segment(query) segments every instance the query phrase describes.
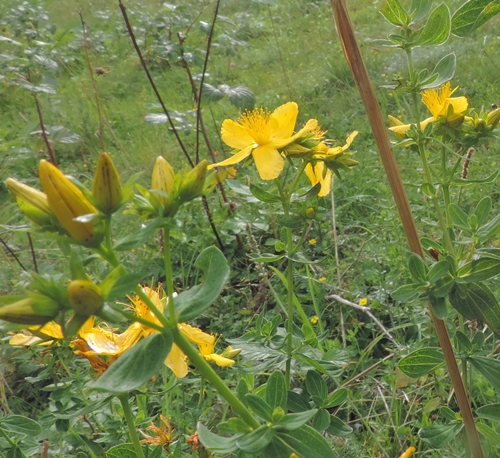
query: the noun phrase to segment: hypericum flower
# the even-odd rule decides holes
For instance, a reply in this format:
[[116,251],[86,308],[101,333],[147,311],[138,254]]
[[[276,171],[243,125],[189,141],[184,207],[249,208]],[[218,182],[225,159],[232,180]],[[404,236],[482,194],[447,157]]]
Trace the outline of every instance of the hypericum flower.
[[316,324],[319,320],[318,316],[314,315],[314,316],[310,318],[310,322],[313,324]]
[[309,179],[313,187],[320,182],[321,186],[318,196],[323,197],[329,194],[332,185],[333,171],[337,168],[348,167],[358,163],[349,158],[345,158],[353,163],[346,165],[342,165],[342,155],[351,145],[358,132],[354,131],[347,137],[345,146],[338,146],[331,148],[327,146],[324,142],[320,142],[313,150],[312,155],[312,160],[306,165],[305,170],[306,175]]
[[279,107],[270,113],[265,109],[260,108],[245,112],[237,122],[227,118],[223,123],[221,131],[222,139],[230,147],[238,151],[231,157],[216,164],[209,165],[210,169],[214,167],[232,165],[240,162],[251,155],[261,178],[266,181],[277,178],[283,169],[285,162],[280,150],[306,134],[315,130],[317,126],[317,120],[311,119],[297,133],[293,134],[298,114],[298,105],[294,102],[289,102]]
[[51,345],[55,340],[46,340],[50,338],[57,339],[63,339],[63,333],[60,325],[53,321],[50,321],[42,326],[38,325],[29,327],[29,331],[34,331],[38,335],[34,335],[26,331],[19,332],[14,334],[9,341],[9,344],[13,346],[30,346],[36,344],[44,346]]
[[[442,120],[448,125],[452,127],[459,127],[465,118],[465,113],[468,108],[468,103],[467,98],[463,96],[457,97],[450,97],[458,88],[458,86],[452,90],[449,81],[438,88],[427,89],[421,92],[422,101],[431,112],[432,116],[420,122],[420,126],[422,130],[431,122]],[[390,130],[399,135],[403,134],[410,129],[411,124],[401,124],[390,127]]]
[[163,415],[160,415],[160,419],[163,424],[158,426],[152,421],[150,426],[147,429],[151,431],[157,435],[156,437],[149,435],[145,434],[144,432],[140,431],[145,438],[139,442],[144,443],[156,445],[160,445],[166,450],[168,446],[172,439],[172,429],[169,423]]
[[206,361],[211,361],[215,362],[219,366],[224,367],[228,367],[234,364],[236,362],[226,356],[234,357],[242,351],[240,349],[234,350],[230,347],[226,348],[222,355],[215,354],[214,351],[215,345],[218,337],[211,335],[211,342],[207,343],[198,344],[199,349],[201,354]]
[[368,300],[367,298],[363,298],[359,300],[359,305],[362,306],[366,306],[367,302],[368,304]]

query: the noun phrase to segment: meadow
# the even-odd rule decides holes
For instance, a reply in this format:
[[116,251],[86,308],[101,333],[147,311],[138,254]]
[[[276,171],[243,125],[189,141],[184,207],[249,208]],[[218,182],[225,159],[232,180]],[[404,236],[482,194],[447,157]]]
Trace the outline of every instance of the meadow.
[[[483,23],[474,20],[488,1],[403,2],[387,1],[350,0],[347,5],[356,35],[391,141],[425,256],[412,254],[391,188],[391,178],[386,175],[360,94],[340,42],[329,0],[124,1],[122,6],[106,1],[4,0],[0,8],[0,457],[300,457],[495,457],[500,453],[499,273],[500,263],[497,175],[500,66],[497,1]],[[227,163],[243,141],[235,139],[243,124],[256,137],[275,128],[279,153],[267,162],[249,150],[245,158]],[[452,22],[444,40],[437,33],[447,17],[471,2],[475,6],[461,30]],[[456,358],[463,391],[462,402],[454,395],[461,389],[450,377],[448,357]],[[87,208],[67,219],[57,210],[62,202]],[[424,90],[441,103],[436,113],[420,99]],[[436,331],[436,319],[448,331],[451,353],[442,349],[443,331]],[[46,194],[48,200],[18,186],[19,181]],[[439,23],[411,36],[430,17]],[[462,410],[470,402],[473,420]],[[453,91],[444,96],[449,79]]]

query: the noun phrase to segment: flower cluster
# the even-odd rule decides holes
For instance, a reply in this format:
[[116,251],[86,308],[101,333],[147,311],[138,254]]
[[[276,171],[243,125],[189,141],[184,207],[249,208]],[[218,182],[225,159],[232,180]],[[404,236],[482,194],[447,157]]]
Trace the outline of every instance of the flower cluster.
[[[140,298],[137,296],[130,299],[131,303],[130,307],[136,316],[142,319],[142,322],[134,322],[121,333],[103,323],[96,324],[95,317],[91,316],[84,323],[78,332],[78,337],[72,341],[76,353],[88,359],[94,369],[98,372],[102,372],[121,355],[131,348],[143,338],[147,337],[158,331],[152,327],[147,326],[144,322],[159,326],[160,322]],[[239,354],[240,350],[227,347],[222,354],[216,354],[214,350],[218,338],[186,323],[179,323],[178,328],[187,339],[198,346],[200,353],[206,361],[211,361],[222,367],[228,367],[234,364],[233,358]],[[48,345],[54,341],[49,339],[60,339],[64,336],[61,328],[56,322],[49,322],[42,327],[34,326],[29,329],[39,336],[25,333],[14,334],[9,344],[19,346],[41,344]],[[186,357],[174,343],[165,361],[165,365],[171,369],[178,378],[184,378],[188,372]],[[160,288],[156,290],[145,286],[143,291],[160,311],[164,313],[167,297],[161,297],[162,292]]]
[[330,147],[331,142],[323,138],[326,132],[320,130],[317,120],[313,119],[308,120],[303,127],[294,133],[299,108],[295,102],[289,102],[277,108],[271,113],[265,109],[260,108],[245,112],[238,121],[227,119],[223,122],[221,132],[223,141],[236,151],[232,156],[216,164],[210,165],[208,169],[219,166],[229,166],[240,162],[251,156],[262,180],[269,180],[276,179],[283,170],[285,163],[285,158],[299,158],[307,162],[306,173],[313,186],[321,182],[320,197],[328,194],[331,185],[332,171],[357,165],[357,161],[350,159],[350,155],[343,155],[344,151],[349,147],[357,133],[350,134],[344,147]]

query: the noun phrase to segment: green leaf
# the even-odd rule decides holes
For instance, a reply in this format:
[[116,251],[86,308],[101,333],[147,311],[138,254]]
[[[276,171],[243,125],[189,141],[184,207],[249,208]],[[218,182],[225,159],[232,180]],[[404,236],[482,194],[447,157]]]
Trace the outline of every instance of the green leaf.
[[455,204],[451,203],[448,207],[449,213],[452,221],[455,226],[460,229],[470,232],[468,221],[468,215]]
[[19,415],[9,415],[0,419],[0,426],[3,430],[22,435],[34,437],[41,433],[42,429],[40,425],[35,421],[26,417]]
[[287,430],[287,431],[291,431],[297,429],[301,427],[311,419],[316,413],[318,409],[311,409],[306,411],[297,413],[287,414],[282,417],[276,425]]
[[237,417],[233,417],[228,420],[228,427],[233,431],[237,433],[247,433],[251,431],[252,431],[252,429],[246,422],[241,419]]
[[478,417],[487,419],[496,422],[500,422],[500,403],[496,403],[494,404],[486,405],[479,408],[475,411]]
[[444,259],[432,265],[427,274],[427,279],[429,283],[435,283],[447,274],[450,268],[448,261]]
[[239,86],[229,88],[225,91],[229,98],[231,104],[241,109],[245,109],[252,110],[255,105],[255,96],[253,92],[246,86],[241,85]]
[[255,263],[259,263],[264,262],[264,263],[271,262],[275,262],[280,260],[284,258],[284,255],[278,255],[267,253],[263,253],[263,255],[255,257],[250,256],[250,261]]
[[420,284],[407,284],[409,285],[404,285],[398,288],[390,294],[394,300],[404,302],[408,302],[416,298],[419,294],[426,289]]
[[220,88],[216,88],[213,86],[209,84],[204,82],[203,84],[202,95],[202,100],[212,102],[216,102],[220,100],[224,97],[224,93]]
[[330,426],[327,430],[328,433],[334,436],[340,437],[344,437],[349,435],[352,433],[353,429],[336,416],[331,415],[330,420]]
[[272,418],[273,410],[269,404],[258,396],[249,392],[245,397],[249,406],[254,412],[258,416],[264,420],[272,423]]
[[433,0],[412,0],[410,10],[410,14],[412,18],[412,24],[419,21],[429,14],[432,6]]
[[198,422],[197,425],[198,436],[200,441],[204,447],[213,452],[221,454],[226,454],[234,452],[238,449],[237,442],[242,435],[238,434],[231,437],[223,437],[215,434],[211,432],[200,422]]
[[489,258],[479,258],[481,259],[476,259],[462,266],[458,271],[458,276],[457,281],[468,283],[482,281],[494,277],[500,273],[500,260]]
[[135,247],[143,245],[147,241],[154,235],[161,223],[161,219],[159,218],[152,222],[147,226],[143,228],[138,229],[132,234],[126,236],[116,241],[113,249],[120,251],[128,251]]
[[179,322],[186,322],[198,317],[211,305],[215,302],[223,288],[229,275],[229,267],[226,259],[220,250],[214,245],[203,250],[196,260],[194,265],[202,271],[204,275],[203,282],[199,285],[195,286],[188,290],[181,293],[175,298],[174,303]]
[[245,396],[249,391],[247,382],[244,379],[240,379],[237,386],[236,393],[238,398],[244,405],[248,407],[247,401]]
[[445,297],[439,297],[429,294],[428,297],[430,303],[433,311],[437,318],[444,321],[448,315],[448,309]]
[[433,10],[424,26],[421,30],[413,44],[415,46],[421,46],[430,45],[435,46],[440,45],[446,42],[450,34],[451,28],[451,17],[449,8],[443,3]]
[[476,253],[482,257],[486,257],[495,259],[500,260],[500,248],[483,248],[476,250]]
[[451,53],[442,58],[438,63],[434,69],[429,77],[422,81],[419,89],[423,90],[440,86],[453,78],[456,68],[456,57],[454,53]]
[[500,391],[500,361],[496,359],[481,356],[473,355],[468,358],[468,360],[472,366],[488,380],[495,389],[495,390]]
[[500,447],[500,435],[493,429],[487,425],[483,423],[478,423],[477,422],[476,427],[478,431],[486,440],[489,445],[493,447]]
[[[468,283],[460,285],[462,288],[457,285],[454,286],[449,296],[450,302],[454,308],[468,319],[482,319],[496,334],[500,334],[500,305],[495,296],[485,284],[481,283]],[[464,297],[460,294],[463,288]]]
[[86,274],[80,254],[75,250],[71,248],[70,262],[71,279],[75,280],[79,279],[82,280],[88,280],[87,274]]
[[273,411],[275,409],[280,406],[283,410],[287,410],[287,390],[285,378],[281,371],[277,370],[272,373],[268,381],[265,394],[265,400],[271,407]]
[[347,399],[348,395],[348,390],[345,388],[339,388],[329,395],[327,400],[326,403],[325,408],[330,408],[335,407],[341,404]]
[[281,431],[276,433],[276,438],[291,449],[290,453],[294,453],[300,457],[311,457],[332,458],[336,458],[337,454],[332,449],[324,437],[318,432],[309,426],[305,425],[300,428],[292,431]]
[[380,11],[381,13],[387,21],[396,26],[406,26],[411,22],[411,18],[408,14],[400,4],[398,0],[387,0],[385,7]]
[[326,404],[328,395],[328,390],[327,385],[325,381],[318,373],[313,370],[309,370],[306,375],[306,379],[305,382],[307,390],[309,394],[315,403],[318,407],[322,407]]
[[[136,458],[137,456],[134,445],[130,443],[126,444],[121,444],[110,448],[105,454],[106,458]],[[147,447],[143,446],[144,454],[147,450]]]
[[475,209],[474,212],[477,218],[478,225],[481,226],[487,222],[491,210],[492,204],[491,197],[487,196],[480,200]]
[[407,376],[413,378],[418,378],[428,374],[444,363],[444,358],[440,348],[433,348],[429,347],[420,349],[411,353],[402,359],[398,364],[398,368]]
[[472,348],[472,344],[470,340],[465,334],[460,331],[456,331],[455,336],[455,338],[459,344],[463,347],[463,351],[470,351]]
[[288,391],[288,397],[287,406],[289,411],[296,412],[301,412],[309,410],[311,407],[305,398],[299,394],[293,391]]
[[443,425],[435,425],[427,426],[423,428],[419,431],[419,435],[422,440],[430,445],[435,448],[444,448],[451,440],[455,438],[463,427],[463,423],[459,422],[454,422],[449,424]]
[[[114,283],[110,283],[105,286],[109,287],[111,284],[111,287],[105,297],[107,301],[112,301],[118,298],[122,297],[131,291],[133,291],[148,274],[147,272],[135,272],[124,275],[121,275]],[[118,269],[114,269],[114,271]]]
[[257,198],[259,200],[266,203],[272,203],[281,202],[281,200],[280,196],[275,195],[264,190],[256,185],[250,184],[249,188],[253,196]]
[[256,453],[262,450],[271,443],[275,434],[275,430],[266,425],[263,425],[251,432],[243,436],[238,439],[237,444],[238,448],[248,453]]
[[411,253],[408,260],[409,272],[412,277],[417,283],[422,284],[427,283],[427,274],[428,268],[422,258],[415,253]]
[[319,409],[315,416],[313,417],[312,426],[315,430],[321,432],[327,429],[330,425],[330,414],[324,409]]
[[490,19],[500,12],[500,0],[470,0],[462,5],[454,14],[452,20],[452,33],[458,36],[463,37],[469,34],[481,26]]
[[89,388],[105,391],[116,394],[129,392],[138,388],[152,377],[158,373],[163,366],[164,362],[170,351],[173,341],[172,333],[164,334],[157,333],[140,341],[129,350],[121,356],[107,369],[101,377],[89,385]]
[[438,298],[442,297],[446,297],[450,292],[455,284],[455,278],[448,274],[443,277],[444,278],[439,279],[436,283],[429,288],[429,295]]
[[98,401],[95,401],[88,405],[82,408],[68,414],[62,414],[54,413],[55,418],[68,420],[73,418],[80,417],[86,415],[91,412],[95,412],[103,406],[109,403],[113,396],[112,395],[102,399]]
[[13,446],[15,447],[8,448],[6,451],[5,458],[27,458],[25,454],[23,452],[18,446]]

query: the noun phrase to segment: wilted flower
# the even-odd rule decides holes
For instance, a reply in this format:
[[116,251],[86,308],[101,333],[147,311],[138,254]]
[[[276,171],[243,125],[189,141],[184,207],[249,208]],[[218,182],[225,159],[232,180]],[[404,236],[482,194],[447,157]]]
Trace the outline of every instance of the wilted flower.
[[216,164],[209,165],[209,169],[218,166],[226,166],[238,163],[252,155],[260,177],[264,180],[269,180],[277,178],[283,169],[285,162],[280,150],[306,134],[313,131],[317,126],[317,121],[313,119],[309,120],[304,127],[295,134],[293,134],[298,114],[298,105],[294,102],[289,102],[279,107],[271,113],[261,108],[245,112],[237,122],[227,119],[223,122],[221,132],[223,141],[232,148],[238,151],[231,157]]
[[147,429],[157,435],[155,436],[148,435],[141,431],[139,432],[146,438],[139,442],[145,444],[161,445],[164,449],[168,449],[168,445],[172,439],[172,429],[169,423],[163,415],[160,415],[160,419],[162,424],[158,427],[153,421]]

